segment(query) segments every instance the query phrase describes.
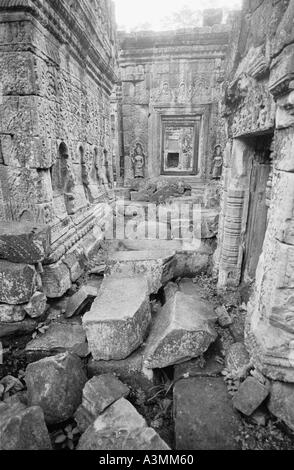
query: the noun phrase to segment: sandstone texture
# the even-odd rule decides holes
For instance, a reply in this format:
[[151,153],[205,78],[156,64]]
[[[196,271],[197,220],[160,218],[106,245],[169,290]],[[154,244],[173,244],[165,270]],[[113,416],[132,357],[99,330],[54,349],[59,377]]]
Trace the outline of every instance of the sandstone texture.
[[240,444],[236,441],[239,431],[240,421],[238,415],[234,410],[224,382],[222,378],[204,377],[190,378],[177,381],[174,390],[174,406],[176,450],[235,450],[240,449]]
[[31,450],[52,450],[49,434],[46,426],[42,409],[38,406],[27,407],[20,403],[16,403],[9,405],[0,402],[0,450],[12,451]]
[[123,397],[126,397],[129,393],[129,388],[113,375],[111,374],[105,374],[98,377],[94,377],[89,381],[86,384],[83,391],[83,396],[82,403],[75,414],[75,421],[77,422],[79,429],[83,432],[91,425],[100,414],[113,403]]
[[74,413],[82,401],[82,393],[86,380],[86,376],[84,372],[82,362],[78,357],[66,352],[53,357],[49,357],[28,365],[25,376],[28,393],[28,402],[30,406],[40,406],[44,413],[46,423],[53,424],[62,422],[72,417]]
[[79,441],[78,450],[124,450],[128,451],[135,450],[169,450],[168,446],[159,436],[154,429],[148,427],[145,420],[126,399],[121,398],[96,419],[93,425],[88,428]]
[[84,315],[83,322],[92,355],[95,360],[119,360],[124,359],[137,349],[144,341],[149,323],[151,319],[149,299],[149,293],[147,281],[144,277],[124,277],[116,275],[108,277],[104,280],[98,295],[92,306],[90,311]]
[[160,313],[155,320],[150,334],[146,344],[146,349],[144,355],[144,363],[147,368],[161,368],[183,362],[191,358],[199,356],[205,352],[211,344],[215,341],[217,334],[214,328],[215,316],[210,304],[199,300],[196,302],[194,297],[179,292],[171,299],[164,306]]

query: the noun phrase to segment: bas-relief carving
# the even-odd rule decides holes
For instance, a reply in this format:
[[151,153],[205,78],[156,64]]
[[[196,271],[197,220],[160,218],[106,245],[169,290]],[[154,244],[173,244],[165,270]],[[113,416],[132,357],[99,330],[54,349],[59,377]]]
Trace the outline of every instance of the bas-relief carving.
[[152,90],[151,95],[151,103],[158,104],[156,103],[183,104],[187,104],[196,101],[198,101],[199,97],[209,97],[212,93],[212,86],[211,81],[207,75],[207,73],[199,73],[193,75],[192,81],[188,82],[184,80],[179,80],[179,85],[175,87],[171,87],[168,81],[163,81],[160,87]]

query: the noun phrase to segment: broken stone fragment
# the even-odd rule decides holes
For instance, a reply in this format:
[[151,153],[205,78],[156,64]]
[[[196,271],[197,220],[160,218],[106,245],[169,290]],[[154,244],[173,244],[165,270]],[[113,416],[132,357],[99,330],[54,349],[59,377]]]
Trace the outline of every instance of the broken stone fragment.
[[37,406],[27,408],[24,404],[17,402],[10,405],[2,403],[0,407],[0,450],[51,450],[51,443],[48,431],[45,424],[44,418],[44,414],[41,408]]
[[148,339],[146,343],[146,348],[144,354],[144,365],[149,368],[162,368],[177,364],[199,356],[205,352],[208,348],[217,338],[217,334],[213,326],[216,320],[212,306],[207,302],[199,300],[196,302],[194,297],[178,292],[175,296],[166,303],[155,320]]
[[83,391],[83,398],[82,403],[75,414],[75,419],[81,432],[84,432],[106,408],[116,401],[123,397],[126,397],[129,393],[129,388],[113,375],[111,374],[106,374],[98,377],[94,377],[89,381],[86,384]]
[[83,318],[83,325],[85,329],[91,353],[95,360],[118,360],[125,359],[143,343],[151,318],[148,287],[147,280],[142,277],[133,278],[133,277],[128,278],[111,276],[104,280],[100,291],[89,312],[86,313]]
[[222,307],[217,307],[215,311],[217,316],[218,322],[219,325],[224,328],[228,327],[232,324],[232,320],[230,315],[227,310],[225,306],[220,306]]
[[59,262],[54,264],[44,266],[43,273],[41,274],[42,282],[43,287],[45,295],[49,298],[57,298],[62,297],[71,286],[72,285],[71,280],[69,268],[62,262]]
[[106,274],[115,275],[114,274],[126,277],[138,276],[144,276],[148,281],[149,289],[149,293],[157,293],[159,289],[174,277],[174,271],[176,264],[174,252],[163,250],[151,250],[149,251],[125,251],[117,252],[109,257],[107,264]]
[[276,417],[281,420],[288,425],[290,429],[294,430],[294,384],[290,383],[285,383],[277,381],[273,381],[271,386],[270,397],[268,404],[268,408],[271,413]]
[[18,264],[5,261],[1,261],[0,266],[0,303],[3,303],[15,305],[28,303],[35,290],[36,276],[36,271],[33,265],[22,264]]
[[46,423],[53,424],[62,422],[72,417],[74,413],[82,401],[82,394],[83,388],[87,380],[83,367],[82,361],[76,356],[66,352],[53,357],[49,357],[28,365],[25,376],[28,394],[28,402],[30,406],[39,406],[43,409]]
[[88,364],[88,373],[91,377],[95,375],[106,374],[114,374],[119,377],[121,381],[127,384],[134,389],[142,388],[147,394],[154,386],[154,375],[152,370],[144,367],[143,360],[143,356],[144,348],[142,347],[137,350],[125,359],[119,361],[115,360],[106,361],[102,360],[98,361],[91,359]]
[[45,333],[39,336],[28,343],[25,350],[27,355],[40,358],[67,351],[74,353],[81,357],[86,357],[88,354],[88,346],[86,340],[86,334],[81,324],[74,322],[65,321],[61,322],[51,323]]
[[[75,294],[71,296],[68,302],[65,315],[66,318],[70,318],[83,312],[87,306],[89,306],[95,297],[95,295],[93,298],[93,295],[89,295],[89,291],[83,286]],[[96,295],[97,297],[97,292]]]
[[153,450],[169,450],[168,446],[159,436],[154,429],[148,427],[145,420],[125,398],[122,398],[113,404],[101,415],[94,422],[85,432],[80,439],[77,450]]
[[234,377],[239,378],[245,377],[250,367],[250,358],[247,350],[244,343],[238,342],[230,346],[227,352],[225,360],[225,364],[226,368],[230,375]]
[[240,421],[238,413],[234,410],[224,382],[222,378],[204,377],[191,377],[191,378],[180,380],[175,384],[174,391],[174,407],[176,450],[238,450],[240,447],[236,440],[239,431]]
[[26,313],[23,306],[19,305],[0,304],[0,324],[3,323],[8,323],[19,322],[25,319]]
[[0,230],[0,259],[4,259],[15,263],[36,264],[44,260],[49,249],[50,243],[50,230],[49,226],[38,226],[34,227],[31,223],[17,222],[3,222],[2,220]]
[[249,377],[243,382],[242,382],[237,392],[233,398],[233,404],[235,408],[246,416],[250,416],[262,404],[269,394],[270,389],[268,384],[263,384],[253,377]]
[[26,305],[24,307],[25,312],[27,313],[29,317],[34,318],[38,318],[42,316],[45,312],[47,307],[47,299],[43,292],[35,292],[35,294],[31,297],[30,302]]

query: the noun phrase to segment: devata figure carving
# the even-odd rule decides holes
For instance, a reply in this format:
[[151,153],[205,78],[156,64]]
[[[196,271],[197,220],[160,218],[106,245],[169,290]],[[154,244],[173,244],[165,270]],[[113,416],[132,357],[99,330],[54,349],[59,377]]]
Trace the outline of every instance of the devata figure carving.
[[142,145],[139,143],[137,143],[134,152],[133,156],[131,158],[133,167],[134,175],[135,178],[144,178],[145,158]]
[[217,145],[214,150],[212,166],[212,178],[215,179],[220,179],[222,175],[223,158],[223,154],[222,149],[220,145]]

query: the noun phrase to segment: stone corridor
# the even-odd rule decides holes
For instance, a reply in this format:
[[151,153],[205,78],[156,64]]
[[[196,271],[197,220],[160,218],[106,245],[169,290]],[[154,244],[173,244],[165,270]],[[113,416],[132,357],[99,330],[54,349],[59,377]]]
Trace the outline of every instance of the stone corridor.
[[110,0],[57,1],[53,0],[0,1],[0,450],[160,450],[294,450],[294,328],[293,324],[294,254],[294,97],[294,0],[244,0],[242,11],[230,11],[224,19],[221,10],[204,10],[202,26],[171,31],[127,33],[116,29],[114,3]]

